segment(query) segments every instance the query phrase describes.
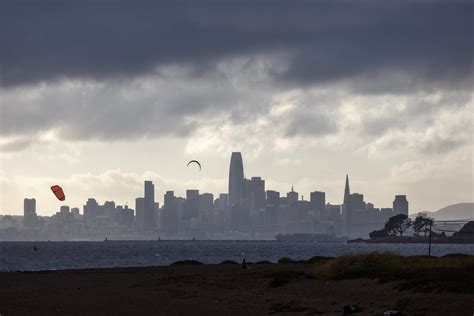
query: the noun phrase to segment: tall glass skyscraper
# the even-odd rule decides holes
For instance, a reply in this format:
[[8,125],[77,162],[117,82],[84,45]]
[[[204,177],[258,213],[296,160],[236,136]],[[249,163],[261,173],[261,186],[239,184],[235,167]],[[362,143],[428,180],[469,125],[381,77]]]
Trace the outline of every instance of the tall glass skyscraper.
[[229,173],[229,185],[228,189],[229,197],[229,207],[240,204],[242,199],[242,185],[244,177],[242,156],[240,152],[233,152],[231,156],[230,168]]

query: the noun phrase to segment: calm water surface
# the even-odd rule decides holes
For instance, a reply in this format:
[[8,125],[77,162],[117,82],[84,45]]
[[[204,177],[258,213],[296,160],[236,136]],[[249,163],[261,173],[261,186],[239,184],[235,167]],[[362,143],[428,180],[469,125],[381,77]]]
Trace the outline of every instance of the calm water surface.
[[[388,251],[404,255],[425,255],[428,251],[428,245],[424,244],[347,244],[343,242],[288,242],[266,241],[134,241],[78,242],[0,242],[0,271],[26,271],[60,269],[102,268],[111,267],[130,267],[168,265],[179,260],[192,259],[207,263],[219,263],[225,260],[233,260],[239,262],[245,257],[247,261],[255,262],[263,260],[276,261],[282,257],[289,257],[296,260],[307,259],[315,255],[326,256],[335,256],[352,253],[365,253],[375,251]],[[474,255],[474,245],[462,244],[433,244],[432,249],[432,255],[439,256],[451,253],[460,253]],[[36,245],[37,251],[33,250]]]

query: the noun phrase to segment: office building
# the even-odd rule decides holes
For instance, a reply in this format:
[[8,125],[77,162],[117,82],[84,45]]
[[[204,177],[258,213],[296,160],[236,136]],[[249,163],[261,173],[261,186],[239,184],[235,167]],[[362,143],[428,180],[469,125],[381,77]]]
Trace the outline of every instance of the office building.
[[315,191],[310,193],[310,206],[313,211],[315,211],[315,215],[319,218],[320,218],[325,215],[324,214],[325,206],[326,203],[325,192],[317,191]]
[[409,204],[407,200],[406,195],[396,195],[394,200],[393,203],[393,209],[394,215],[403,214],[408,216],[409,210]]
[[154,195],[154,184],[150,181],[144,181],[144,189],[143,208],[140,213],[138,206],[136,207],[139,226],[141,231],[152,231],[156,230],[155,202]]
[[23,217],[24,222],[24,226],[28,228],[32,228],[37,227],[38,223],[38,220],[36,212],[36,201],[33,197],[32,199],[25,198],[24,201],[24,219]]
[[264,209],[266,203],[265,184],[265,180],[262,180],[261,177],[252,177],[250,181],[250,209],[253,211],[261,210]]
[[122,210],[122,211],[120,223],[128,228],[133,228],[134,222],[134,210],[129,208],[127,204]]
[[96,225],[96,222],[97,214],[99,206],[97,202],[94,198],[89,198],[86,203],[83,207],[84,221],[86,227],[91,227]]
[[367,209],[364,201],[364,197],[363,194],[356,193],[352,193],[350,196],[351,203],[352,205],[351,209],[354,211],[359,211]]
[[349,182],[348,175],[346,175],[346,180],[344,194],[343,204],[342,209],[345,225],[345,232],[347,236],[350,236],[352,227],[352,222],[353,212],[351,198]]
[[138,231],[143,232],[145,229],[145,223],[144,225],[145,217],[145,198],[141,197],[137,198],[136,198],[135,202],[136,218],[136,226],[138,230]]
[[299,193],[294,191],[294,187],[292,185],[291,190],[291,191],[287,193],[287,197],[288,203],[290,206],[296,204],[299,198]]
[[167,236],[177,236],[178,234],[179,223],[178,204],[176,197],[174,195],[174,191],[167,191],[164,196],[163,215],[162,228]]
[[240,152],[232,152],[229,173],[229,184],[228,188],[229,200],[229,206],[232,207],[235,205],[239,205],[242,201],[242,183],[244,178],[244,174],[242,156]]
[[199,196],[199,212],[212,210],[214,207],[214,198],[213,194],[209,193],[204,193]]
[[199,217],[199,203],[200,201],[199,190],[191,189],[187,190],[186,191],[186,200],[184,204],[184,208],[183,219],[188,220]]
[[265,203],[268,205],[272,205],[278,207],[280,206],[280,192],[275,191],[271,190],[267,190],[266,193],[267,202]]

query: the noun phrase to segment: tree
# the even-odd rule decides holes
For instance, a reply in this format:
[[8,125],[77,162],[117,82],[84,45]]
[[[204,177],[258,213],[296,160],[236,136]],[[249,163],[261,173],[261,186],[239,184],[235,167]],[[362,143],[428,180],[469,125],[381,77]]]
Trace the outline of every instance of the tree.
[[384,229],[390,234],[395,236],[398,235],[403,236],[403,234],[410,226],[411,228],[411,221],[406,214],[399,214],[397,215],[389,218],[389,219],[385,225]]
[[383,229],[379,230],[375,230],[368,234],[371,239],[385,237],[389,235],[389,233],[386,229]]
[[422,216],[417,216],[413,222],[413,226],[414,234],[415,236],[419,236],[419,233],[423,231],[425,224],[424,217]]
[[425,218],[425,223],[424,227],[422,231],[424,233],[424,237],[425,236],[429,233],[434,222],[433,219],[429,218]]
[[428,232],[429,234],[429,226],[433,224],[433,220],[432,219],[421,216],[417,216],[414,221],[412,227],[413,225],[414,233],[415,231],[414,235],[419,236],[419,233],[423,232],[425,237]]

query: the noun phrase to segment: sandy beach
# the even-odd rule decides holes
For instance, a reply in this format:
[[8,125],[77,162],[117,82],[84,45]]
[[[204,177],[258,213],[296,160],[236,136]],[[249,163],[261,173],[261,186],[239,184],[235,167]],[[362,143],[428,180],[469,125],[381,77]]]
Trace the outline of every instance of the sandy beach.
[[454,293],[447,291],[436,291],[400,290],[405,281],[399,281],[380,283],[375,279],[361,278],[346,280],[318,280],[310,277],[316,264],[288,263],[284,264],[252,264],[245,270],[238,264],[198,265],[180,265],[160,267],[27,272],[12,272],[0,273],[0,315],[266,315],[270,314],[287,315],[343,315],[343,305],[356,305],[362,311],[356,315],[383,315],[384,310],[395,309],[403,311],[403,315],[471,315],[474,311],[474,301],[472,293]]

